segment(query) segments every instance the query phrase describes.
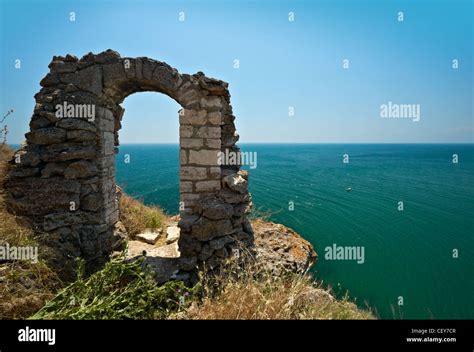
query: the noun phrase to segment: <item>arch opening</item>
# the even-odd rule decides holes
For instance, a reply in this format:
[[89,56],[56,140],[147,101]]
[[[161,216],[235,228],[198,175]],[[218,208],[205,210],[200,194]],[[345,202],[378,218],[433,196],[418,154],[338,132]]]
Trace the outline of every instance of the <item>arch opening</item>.
[[179,123],[178,112],[181,107],[173,100],[164,94],[152,92],[140,92],[128,96],[121,105],[125,111],[120,130],[118,131],[120,143],[116,157],[116,183],[126,194],[147,204],[160,207],[169,215],[176,215],[179,211]]
[[[178,226],[179,200],[179,122],[178,113],[180,106],[166,95],[155,92],[138,92],[126,97],[121,106],[125,111],[118,134],[120,143],[117,149],[115,179],[119,201],[120,223],[115,224],[117,233],[122,233],[127,240],[126,258],[133,260],[144,256],[146,264],[153,272],[157,283],[167,282],[170,278],[177,278],[176,273],[179,269],[180,252],[178,246],[180,231]],[[179,275],[182,280],[190,275]]]
[[[206,77],[201,71],[193,75],[179,74],[177,70],[162,62],[147,58],[123,58],[111,49],[96,55],[90,53],[79,59],[71,55],[55,57],[49,66],[50,71],[40,82],[43,88],[35,95],[36,103],[25,145],[19,151],[8,181],[8,203],[11,209],[19,215],[28,218],[38,230],[46,233],[61,254],[61,266],[70,259],[79,256],[84,258],[89,268],[93,271],[107,260],[117,241],[113,230],[119,219],[115,176],[117,148],[119,144],[118,134],[124,114],[121,104],[130,94],[147,91],[163,93],[176,101],[182,108],[179,113],[180,211],[179,227],[182,232],[178,243],[181,254],[179,267],[182,272],[194,272],[204,265],[209,268],[217,267],[222,259],[234,254],[237,247],[253,245],[252,230],[246,216],[252,203],[248,191],[248,174],[240,169],[240,165],[224,165],[219,162],[219,152],[239,151],[227,82]],[[63,114],[58,114],[58,106],[64,106]],[[94,111],[94,116],[88,116],[87,111]]]

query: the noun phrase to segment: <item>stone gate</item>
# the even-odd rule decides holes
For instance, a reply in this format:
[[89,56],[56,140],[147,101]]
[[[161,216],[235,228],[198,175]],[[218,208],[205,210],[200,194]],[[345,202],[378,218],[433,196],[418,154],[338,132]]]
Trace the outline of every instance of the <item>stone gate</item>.
[[36,103],[25,143],[15,156],[7,184],[9,206],[14,213],[29,220],[38,231],[46,234],[50,244],[59,250],[61,260],[83,257],[90,271],[100,267],[108,258],[115,244],[114,228],[119,219],[119,208],[115,177],[115,157],[124,109],[120,105],[126,97],[136,92],[151,91],[165,94],[180,104],[182,108],[179,112],[180,132],[180,230],[179,249],[181,253],[180,266],[183,271],[192,271],[204,263],[211,267],[218,265],[220,259],[230,255],[234,246],[252,244],[252,230],[246,216],[251,204],[247,186],[247,173],[239,170],[239,165],[226,165],[219,162],[218,152],[239,152],[227,82],[206,77],[201,71],[193,75],[181,74],[165,63],[144,57],[136,58],[121,58],[116,51],[108,50],[96,55],[89,53],[79,60],[73,56],[55,56],[49,66],[50,71],[40,82],[42,88],[35,96]]

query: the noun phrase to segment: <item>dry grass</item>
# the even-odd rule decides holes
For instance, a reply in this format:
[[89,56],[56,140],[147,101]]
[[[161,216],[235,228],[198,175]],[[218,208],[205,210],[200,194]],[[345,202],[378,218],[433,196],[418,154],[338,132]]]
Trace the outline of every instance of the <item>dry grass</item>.
[[13,262],[0,265],[0,319],[24,319],[28,317],[44,306],[47,301],[53,297],[57,290],[61,288],[62,284],[57,275],[43,262],[41,261],[35,264],[24,262]]
[[155,230],[162,229],[166,226],[167,218],[163,211],[158,206],[146,206],[141,202],[123,193],[120,198],[120,219],[131,238],[138,234],[142,233],[147,229]]
[[255,264],[250,264],[243,270],[237,269],[235,265],[228,266],[216,277],[205,279],[201,282],[204,293],[201,302],[192,305],[181,318],[190,319],[208,319],[247,320],[251,319],[268,320],[314,319],[375,319],[374,314],[369,310],[362,310],[349,300],[347,296],[340,300],[335,299],[328,291],[318,286],[310,275],[287,273],[278,277]]
[[6,175],[9,169],[8,161],[13,157],[14,151],[6,145],[0,145],[0,225],[0,242],[7,242],[11,245],[23,245],[31,243],[33,232],[26,226],[22,225],[16,217],[7,212],[5,204],[4,184]]

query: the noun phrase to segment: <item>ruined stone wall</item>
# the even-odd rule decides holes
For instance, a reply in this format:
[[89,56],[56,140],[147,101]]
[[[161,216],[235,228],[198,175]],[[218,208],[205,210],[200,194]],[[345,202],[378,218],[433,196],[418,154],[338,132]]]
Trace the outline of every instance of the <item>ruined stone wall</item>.
[[181,236],[179,242],[182,271],[192,271],[204,263],[209,267],[217,266],[221,259],[231,255],[233,246],[252,244],[252,230],[245,216],[251,204],[247,186],[247,173],[239,170],[239,165],[219,165],[218,152],[227,150],[238,152],[236,133],[227,83],[206,77],[202,72],[193,75],[181,74],[167,64],[147,58],[121,58],[118,53],[109,50],[96,55],[90,53],[78,60],[75,56],[54,57],[49,66],[50,72],[39,82],[43,88],[35,95],[36,103],[25,145],[16,153],[7,185],[9,206],[13,212],[28,219],[39,232],[44,232],[49,242],[60,254],[58,264],[82,256],[91,270],[101,266],[107,259],[115,244],[114,227],[119,219],[119,212],[115,178],[115,157],[124,109],[120,105],[127,96],[136,92],[151,91],[166,94],[182,106],[179,116],[180,126],[180,219]]

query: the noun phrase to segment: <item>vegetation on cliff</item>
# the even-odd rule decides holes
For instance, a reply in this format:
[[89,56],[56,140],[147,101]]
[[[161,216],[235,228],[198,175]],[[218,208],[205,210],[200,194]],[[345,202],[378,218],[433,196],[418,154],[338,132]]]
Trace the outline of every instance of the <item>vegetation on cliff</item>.
[[[78,261],[78,277],[73,283],[63,283],[41,258],[37,264],[26,261],[0,261],[0,319],[118,319],[374,319],[373,312],[359,308],[346,297],[341,300],[335,299],[327,290],[320,287],[308,273],[297,274],[284,268],[276,274],[274,266],[262,265],[262,261],[250,262],[243,267],[229,260],[218,274],[202,276],[198,284],[190,290],[178,281],[171,281],[161,285],[156,284],[152,273],[142,260],[126,261],[123,255],[108,263],[102,270],[88,277],[83,276],[81,261]],[[42,246],[40,237],[5,208],[2,185],[13,151],[6,146],[0,144],[0,244],[40,246],[40,253],[47,253],[47,248]],[[147,228],[159,229],[167,222],[167,218],[159,208],[146,206],[124,194],[121,198],[121,221],[131,234],[136,234]],[[275,255],[275,235],[281,225],[260,221],[254,223],[262,237],[255,242],[265,247],[260,254],[263,259]],[[307,258],[310,250],[305,242],[297,242],[281,263],[294,262],[294,258]],[[289,236],[296,238],[297,234],[290,231]]]
[[147,229],[154,230],[162,229],[166,221],[166,216],[160,208],[155,206],[146,206],[141,202],[121,192],[120,201],[120,212],[121,210],[120,218],[121,222],[124,226],[129,236],[132,238],[136,235],[142,233]]
[[87,278],[83,276],[81,261],[79,261],[78,279],[63,289],[39,311],[30,318],[33,319],[163,319],[180,308],[181,292],[188,291],[181,281],[171,281],[161,286],[157,285],[152,274],[144,266],[143,260],[127,261],[122,257],[113,260],[106,264],[104,268]]

